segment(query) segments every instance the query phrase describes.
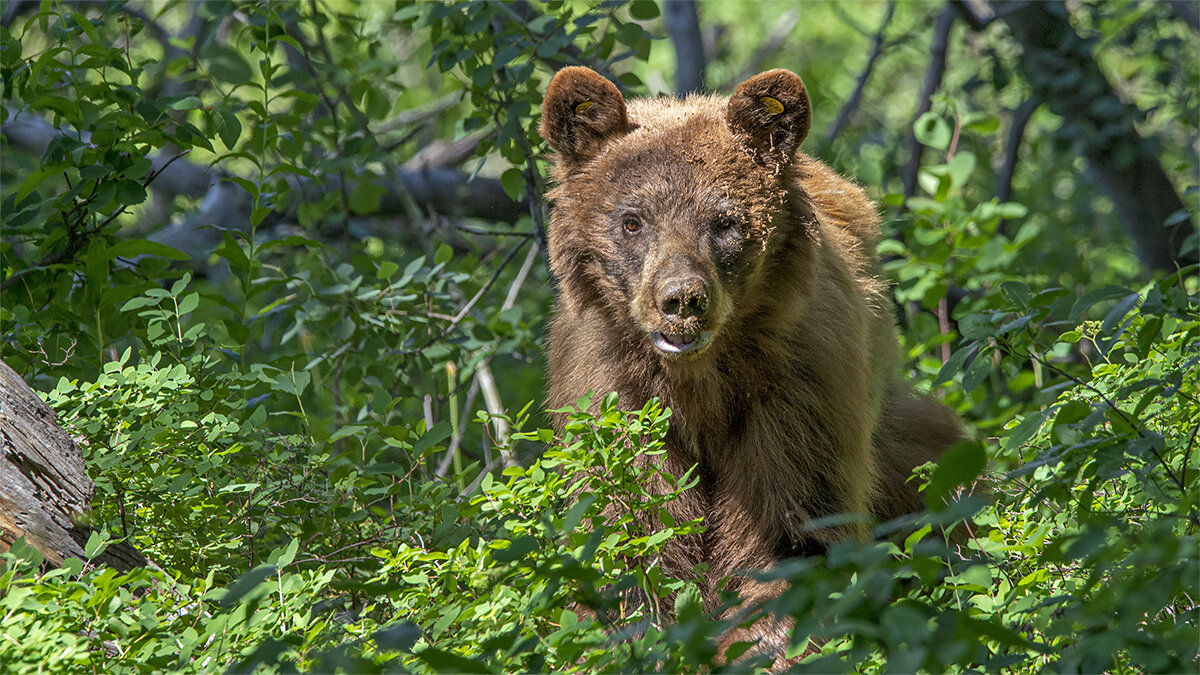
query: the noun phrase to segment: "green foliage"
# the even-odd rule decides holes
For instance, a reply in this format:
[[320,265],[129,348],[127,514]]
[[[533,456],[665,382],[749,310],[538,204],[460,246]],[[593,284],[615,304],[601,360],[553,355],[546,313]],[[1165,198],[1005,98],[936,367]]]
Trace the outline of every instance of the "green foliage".
[[[144,14],[139,3],[41,3],[0,34],[1,124],[43,119],[58,130],[47,147],[23,153],[8,139],[0,169],[0,319],[4,359],[38,388],[81,444],[96,490],[88,557],[125,538],[157,565],[123,574],[76,559],[50,570],[20,541],[0,561],[0,662],[6,671],[334,672],[719,671],[716,642],[732,625],[700,607],[698,580],[666,577],[655,558],[672,537],[701,533],[703,522],[675,522],[646,486],[653,479],[684,491],[694,478],[662,474],[657,462],[671,413],[654,403],[628,413],[607,397],[594,417],[583,399],[561,435],[544,428],[538,408],[500,412],[542,396],[539,342],[551,282],[538,258],[511,265],[543,240],[544,144],[535,131],[547,76],[566,64],[590,64],[637,94],[667,90],[658,4],[556,1],[523,3],[167,2]],[[760,610],[795,621],[792,655],[804,671],[1194,672],[1198,662],[1200,330],[1196,269],[1143,277],[1107,202],[1068,151],[1105,130],[1071,128],[1041,112],[1031,122],[1011,202],[993,198],[1011,109],[1044,84],[1018,78],[1011,39],[991,28],[959,48],[930,111],[910,124],[934,5],[898,3],[884,54],[860,109],[836,139],[818,133],[850,91],[883,8],[809,2],[795,37],[761,67],[790,67],[805,76],[818,116],[808,147],[877,190],[889,211],[881,252],[902,313],[906,376],[960,411],[975,433],[922,475],[931,512],[877,526],[878,542],[841,544],[824,556],[788,561],[762,575],[787,580],[787,590]],[[1111,79],[1142,108],[1116,120],[1158,137],[1164,165],[1195,207],[1195,35],[1161,3],[1081,3],[1070,18]],[[467,173],[494,181],[530,215],[495,233],[427,214],[388,181],[434,140],[474,144]],[[703,17],[729,26],[714,33],[710,80],[735,78],[779,15],[772,5],[700,5]],[[897,153],[910,131],[927,149],[915,197],[895,196]],[[223,194],[241,205],[204,227],[192,248],[159,240]],[[211,166],[225,176],[199,195],[164,185],[169,163]],[[741,643],[738,671],[772,665]]]

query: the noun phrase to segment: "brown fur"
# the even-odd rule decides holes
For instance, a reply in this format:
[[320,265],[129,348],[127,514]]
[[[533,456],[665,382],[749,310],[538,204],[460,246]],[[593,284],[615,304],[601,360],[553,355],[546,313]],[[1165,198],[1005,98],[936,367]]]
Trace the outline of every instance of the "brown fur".
[[[761,585],[738,572],[766,569],[784,557],[820,552],[836,541],[867,536],[865,523],[808,528],[813,519],[840,514],[871,514],[882,520],[919,509],[923,501],[906,479],[914,466],[932,459],[960,434],[954,416],[942,406],[914,395],[899,379],[891,306],[875,252],[880,219],[861,189],[797,149],[811,125],[809,102],[801,80],[784,69],[763,73],[742,84],[733,96],[624,101],[615,87],[587,68],[566,68],[551,81],[544,106],[541,133],[556,151],[549,259],[561,286],[548,336],[551,407],[568,406],[587,391],[618,392],[625,407],[637,408],[654,396],[673,410],[665,466],[676,475],[697,464],[700,483],[669,506],[677,519],[704,518],[706,534],[672,543],[662,560],[666,572],[687,578],[697,564],[708,563],[710,585],[723,579],[748,602],[773,597],[781,588]],[[747,637],[762,637],[768,649],[786,646],[786,625],[761,621]],[[674,355],[655,346],[656,335],[665,336],[669,349],[709,340],[706,347]],[[708,588],[707,606],[716,606],[715,588]]]

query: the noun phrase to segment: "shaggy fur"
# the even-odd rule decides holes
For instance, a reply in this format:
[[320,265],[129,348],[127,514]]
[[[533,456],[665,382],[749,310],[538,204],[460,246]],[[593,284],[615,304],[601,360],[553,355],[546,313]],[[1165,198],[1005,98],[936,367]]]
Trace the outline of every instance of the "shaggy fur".
[[[763,73],[743,83],[731,97],[699,96],[625,101],[613,84],[586,68],[566,68],[552,80],[544,104],[541,134],[557,152],[549,242],[551,266],[561,285],[548,338],[550,407],[568,406],[587,391],[618,392],[624,406],[635,409],[654,396],[673,410],[665,466],[676,475],[697,464],[699,483],[669,507],[677,519],[704,518],[705,534],[672,542],[661,563],[669,574],[688,577],[697,564],[708,563],[706,605],[715,607],[718,580],[751,603],[779,593],[738,572],[765,569],[785,557],[818,553],[840,540],[867,536],[863,523],[810,528],[813,519],[845,513],[886,519],[922,508],[922,500],[906,479],[914,466],[935,458],[960,432],[948,409],[916,396],[899,380],[891,306],[875,252],[880,219],[861,189],[797,150],[811,126],[809,101],[800,78],[783,69]],[[763,646],[776,651],[786,645],[786,626],[761,622],[744,638],[763,638]]]

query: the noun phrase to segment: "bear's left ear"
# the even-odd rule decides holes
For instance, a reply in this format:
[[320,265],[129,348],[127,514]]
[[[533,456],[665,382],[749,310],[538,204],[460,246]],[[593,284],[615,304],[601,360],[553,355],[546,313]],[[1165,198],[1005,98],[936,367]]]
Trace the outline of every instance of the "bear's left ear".
[[741,83],[729,101],[726,113],[727,124],[735,134],[741,137],[756,159],[770,165],[776,170],[791,162],[795,152],[808,133],[811,123],[811,110],[806,90],[800,78],[788,70],[776,69],[759,74]]
[[558,72],[549,84],[543,106],[539,133],[569,163],[583,162],[594,156],[614,137],[628,132],[632,126],[628,119],[624,98],[615,85],[593,70],[583,67],[567,67]]

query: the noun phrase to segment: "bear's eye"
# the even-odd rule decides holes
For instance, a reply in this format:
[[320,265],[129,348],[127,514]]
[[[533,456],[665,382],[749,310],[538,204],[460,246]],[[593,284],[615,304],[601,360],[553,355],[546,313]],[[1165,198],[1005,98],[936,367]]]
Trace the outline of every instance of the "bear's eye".
[[642,228],[643,224],[640,218],[635,214],[625,214],[622,218],[622,225],[624,230],[628,233],[633,234],[639,232]]
[[724,214],[718,215],[714,222],[714,228],[719,231],[724,231],[734,227],[737,225],[737,219],[731,214]]

